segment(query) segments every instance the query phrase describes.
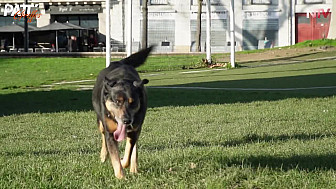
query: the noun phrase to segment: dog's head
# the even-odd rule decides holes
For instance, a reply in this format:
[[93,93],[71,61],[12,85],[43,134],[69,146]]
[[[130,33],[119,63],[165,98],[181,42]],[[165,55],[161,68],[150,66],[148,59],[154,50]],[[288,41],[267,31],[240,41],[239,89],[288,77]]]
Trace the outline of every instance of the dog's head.
[[117,127],[115,131],[113,131],[114,137],[116,141],[121,141],[125,138],[126,132],[127,127],[132,126],[136,113],[140,110],[141,104],[142,93],[144,85],[150,82],[146,79],[138,81],[119,80],[117,81],[113,80],[109,80],[105,77],[103,99],[104,97],[104,104],[107,110],[106,114],[107,118],[112,120],[117,123]]

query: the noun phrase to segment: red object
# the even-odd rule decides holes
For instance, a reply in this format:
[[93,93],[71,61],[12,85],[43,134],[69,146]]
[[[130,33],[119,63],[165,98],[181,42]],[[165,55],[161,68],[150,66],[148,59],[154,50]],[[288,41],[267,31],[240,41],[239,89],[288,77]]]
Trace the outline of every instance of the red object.
[[327,38],[329,30],[331,14],[330,12],[325,12],[327,13],[315,14],[316,15],[309,14],[309,18],[307,18],[307,14],[305,13],[297,13],[296,16],[296,43],[301,42],[308,40],[315,40],[320,39]]

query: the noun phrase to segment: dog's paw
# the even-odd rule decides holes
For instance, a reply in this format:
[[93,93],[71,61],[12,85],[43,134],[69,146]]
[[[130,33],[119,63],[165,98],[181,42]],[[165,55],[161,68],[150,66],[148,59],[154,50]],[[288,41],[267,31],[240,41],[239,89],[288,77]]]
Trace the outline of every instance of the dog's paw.
[[118,179],[123,180],[121,179],[126,179],[125,176],[124,170],[119,171],[121,172],[115,172],[115,177]]
[[137,166],[131,166],[130,169],[130,173],[137,174],[138,172]]
[[122,159],[121,162],[122,167],[124,168],[128,168],[129,166],[129,161],[128,163],[127,159]]
[[106,161],[106,157],[104,156],[102,156],[100,157],[101,163],[104,163]]
[[102,163],[104,163],[106,160],[108,154],[107,151],[102,149],[101,151],[100,158]]

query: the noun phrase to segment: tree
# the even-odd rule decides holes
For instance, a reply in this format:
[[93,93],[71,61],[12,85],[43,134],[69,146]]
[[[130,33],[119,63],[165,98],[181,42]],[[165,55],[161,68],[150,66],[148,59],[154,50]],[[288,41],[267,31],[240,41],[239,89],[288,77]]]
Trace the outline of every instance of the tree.
[[201,30],[202,32],[201,27],[201,22],[202,6],[202,1],[204,0],[196,0],[198,1],[198,5],[197,20],[196,41],[196,52],[201,52]]
[[328,36],[329,39],[336,39],[336,1],[334,1],[336,0],[332,1],[332,5],[331,16],[330,26]]
[[148,38],[148,0],[142,0],[142,18],[143,16],[142,23],[142,33],[141,48],[143,49],[147,48]]

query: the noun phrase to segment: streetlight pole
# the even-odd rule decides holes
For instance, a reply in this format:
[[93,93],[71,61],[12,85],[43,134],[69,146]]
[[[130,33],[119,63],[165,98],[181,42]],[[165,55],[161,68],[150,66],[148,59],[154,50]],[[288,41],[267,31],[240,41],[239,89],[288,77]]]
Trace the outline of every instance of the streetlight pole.
[[231,57],[230,55],[231,67],[234,68],[235,66],[235,26],[234,9],[234,0],[231,0],[230,7],[230,26],[231,40],[230,45],[231,43]]
[[206,3],[207,10],[206,13],[207,18],[206,25],[206,58],[209,64],[210,63],[212,62],[211,57],[211,7],[210,0],[207,0]]
[[110,64],[111,56],[111,50],[110,33],[110,0],[106,0],[106,14],[105,12],[106,16],[105,18],[106,20],[105,19],[106,24],[105,26],[106,32],[106,66],[107,68]]
[[[28,52],[29,42],[28,24],[28,20],[27,16],[25,16],[24,19],[24,51],[27,52]],[[24,14],[27,15],[28,14],[27,12],[28,8],[26,7],[24,11]],[[28,0],[24,0],[26,1],[24,2],[27,6],[28,3]]]
[[128,0],[128,6],[127,4],[128,9],[127,14],[127,30],[128,28],[127,32],[128,36],[127,34],[127,40],[126,44],[127,46],[126,50],[127,56],[130,56],[132,53],[132,0]]

